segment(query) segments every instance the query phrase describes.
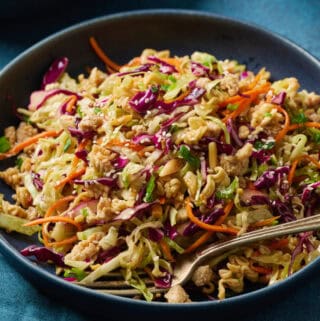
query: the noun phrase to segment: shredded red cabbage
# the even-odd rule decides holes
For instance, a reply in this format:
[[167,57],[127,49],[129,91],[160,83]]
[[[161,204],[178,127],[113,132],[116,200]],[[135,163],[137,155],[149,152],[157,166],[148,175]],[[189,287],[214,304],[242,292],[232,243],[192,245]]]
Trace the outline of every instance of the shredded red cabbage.
[[133,96],[129,102],[129,106],[130,105],[132,109],[141,114],[145,114],[148,110],[152,108],[156,101],[158,96],[158,88],[155,92],[155,89],[151,87],[145,91],[141,92],[139,92],[135,95]]
[[248,71],[245,71],[241,72],[240,76],[240,80],[242,80],[248,77],[249,76]]
[[113,187],[117,185],[117,178],[113,177],[104,177],[100,178],[88,180],[85,180],[75,179],[73,182],[78,185],[87,185],[87,186],[96,184],[100,184],[106,186]]
[[28,106],[28,109],[33,111],[39,109],[49,98],[58,94],[63,94],[68,96],[73,95],[80,99],[83,97],[74,92],[64,89],[51,89],[53,90],[45,91],[46,90],[35,91],[31,94],[30,98],[30,102]]
[[51,261],[56,265],[61,267],[65,266],[63,259],[64,258],[62,254],[57,253],[45,247],[40,247],[35,245],[31,245],[24,249],[19,252],[24,256],[35,256],[38,261],[41,262],[46,262]]
[[163,289],[170,288],[172,280],[172,274],[171,274],[167,271],[165,271],[165,275],[162,277],[154,278],[154,283],[155,287],[160,288],[165,288]]
[[109,249],[102,252],[98,254],[97,261],[100,265],[101,264],[105,263],[109,261],[119,254],[121,250],[119,246],[114,246]]
[[115,159],[112,163],[114,168],[117,170],[123,169],[129,162],[129,159],[119,156],[119,157]]
[[[205,214],[200,215],[199,219],[205,223],[209,224],[213,224],[218,218],[224,214],[224,212],[222,208],[216,208],[210,213],[205,215]],[[182,233],[184,237],[185,236],[189,236],[192,235],[200,230],[200,227],[194,223],[190,222],[192,223],[189,223]],[[199,217],[199,212],[198,215]]]
[[204,76],[208,75],[208,74],[210,70],[209,68],[199,63],[192,61],[191,64],[191,70],[194,75],[198,77]]
[[179,112],[181,113],[177,113],[174,117],[168,119],[161,124],[161,129],[165,129],[169,128],[172,124],[180,119],[184,114],[183,112]]
[[158,242],[163,238],[164,234],[164,232],[159,229],[153,228],[149,228],[148,231],[148,236],[150,240],[154,242]]
[[196,87],[192,89],[192,90],[187,96],[180,100],[176,100],[170,103],[167,103],[163,101],[158,101],[156,102],[155,107],[159,109],[159,113],[170,113],[175,109],[178,107],[186,105],[192,106],[198,103],[200,98],[206,93],[205,89],[197,87]]
[[131,71],[123,72],[116,74],[117,76],[122,77],[120,76],[131,75],[139,75],[139,74],[150,70],[151,66],[153,66],[153,64],[149,63],[145,63],[147,64],[142,65],[139,67]]
[[312,194],[316,188],[320,187],[320,181],[313,183],[306,186],[303,190],[301,198],[302,203],[304,204],[310,199]]
[[169,220],[167,220],[164,224],[164,234],[172,240],[174,240],[179,234],[176,228],[176,227],[171,225]]
[[255,187],[259,189],[268,188],[269,188],[275,185],[282,176],[289,173],[289,166],[284,166],[276,169],[272,169],[268,170],[265,172],[259,177],[258,178],[254,184]]
[[159,64],[160,68],[160,72],[167,74],[171,74],[178,71],[177,70],[174,65],[172,65],[166,62],[161,59],[154,56],[149,56],[147,59],[150,61],[154,62],[158,64]]
[[87,158],[88,154],[87,150],[83,149],[75,152],[75,156],[83,161],[87,164],[88,164],[88,160]]
[[44,188],[43,187],[44,184],[38,173],[32,172],[31,175],[32,180],[33,184],[39,192],[40,191]]
[[282,105],[283,105],[284,102],[286,97],[286,92],[283,91],[281,92],[277,95],[272,98],[271,102],[275,104]]
[[43,77],[41,89],[44,89],[46,85],[56,82],[64,72],[66,69],[68,65],[69,61],[67,57],[60,57],[55,60],[51,65],[48,70]]
[[137,215],[139,213],[151,207],[154,203],[155,202],[151,202],[149,203],[142,203],[132,208],[128,208],[124,210],[113,219],[113,221],[124,220],[129,220],[133,217]]
[[234,126],[233,122],[231,118],[230,118],[227,120],[226,127],[233,141],[236,146],[241,147],[243,146],[243,143],[239,137],[237,132]]
[[68,129],[72,137],[76,137],[80,142],[83,139],[92,139],[94,137],[95,133],[94,131],[83,131],[72,127],[68,127]]

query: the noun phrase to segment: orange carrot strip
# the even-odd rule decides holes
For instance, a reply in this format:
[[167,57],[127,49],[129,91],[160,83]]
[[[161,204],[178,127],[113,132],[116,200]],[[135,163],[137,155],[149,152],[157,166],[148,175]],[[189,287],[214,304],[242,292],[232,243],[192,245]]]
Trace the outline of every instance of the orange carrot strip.
[[103,51],[99,45],[94,37],[90,37],[89,40],[91,46],[99,58],[108,66],[117,71],[121,68],[121,66],[112,61]]
[[48,247],[51,247],[56,246],[56,247],[69,244],[74,243],[78,241],[78,237],[76,235],[74,236],[73,236],[69,238],[65,239],[61,241],[52,242],[48,242]]
[[84,174],[86,170],[86,168],[83,168],[77,171],[73,172],[72,172],[66,177],[57,184],[55,185],[55,189],[57,189],[63,186],[67,183],[80,176]]
[[60,216],[49,216],[51,217],[47,217],[34,220],[23,225],[26,226],[31,226],[43,224],[47,223],[60,222],[68,223],[73,225],[79,230],[81,230],[81,228],[80,224],[76,222],[72,219],[68,217]]
[[51,216],[54,211],[62,205],[67,202],[69,202],[75,199],[75,196],[71,195],[64,197],[58,200],[50,206],[44,216],[45,217],[47,217]]
[[279,112],[283,113],[285,117],[285,121],[284,126],[280,132],[278,132],[277,136],[275,138],[276,142],[279,142],[285,136],[288,131],[288,129],[290,125],[290,118],[286,110],[281,107],[282,106],[275,105],[274,106]]
[[291,186],[294,177],[295,171],[299,161],[299,159],[297,159],[293,161],[290,168],[288,175],[288,182]]
[[255,266],[251,261],[250,266],[250,268],[254,271],[260,274],[268,274],[272,273],[272,269],[260,266]]
[[263,69],[261,69],[255,76],[253,80],[248,86],[248,90],[252,89],[257,85],[261,78]]
[[192,252],[207,241],[214,233],[215,232],[210,231],[206,231],[206,232],[202,234],[199,238],[186,249],[185,250],[183,253],[190,253]]
[[261,227],[269,225],[273,223],[278,219],[281,217],[279,216],[274,216],[276,217],[272,217],[261,221],[255,222],[257,223],[251,224],[250,228],[251,227]]
[[268,246],[269,248],[274,250],[281,249],[287,246],[289,242],[290,241],[286,238],[283,239],[282,239],[275,241],[271,242]]
[[122,142],[117,139],[112,139],[105,145],[109,147],[115,146],[122,147],[126,147],[133,150],[138,151],[140,151],[145,148],[145,146],[139,145],[134,143],[130,141],[128,141]]
[[[187,214],[190,220],[191,221],[203,229],[210,231],[216,232],[220,232],[230,234],[235,235],[238,233],[238,229],[233,228],[229,227],[223,227],[219,225],[213,225],[205,223],[198,219],[193,213],[190,200],[187,200],[186,205]],[[219,222],[216,223],[219,224]]]
[[[184,253],[188,253],[192,252],[207,241],[214,233],[215,232],[210,231],[206,231],[208,232],[203,233],[197,240],[186,249],[185,249]],[[217,225],[222,224],[231,211],[233,206],[233,202],[232,201],[228,203],[224,209],[224,214],[217,219],[216,223]]]
[[138,66],[141,64],[141,59],[140,57],[136,57],[132,59],[132,60],[127,64],[123,66],[131,67]]
[[[51,216],[54,211],[59,207],[65,203],[71,201],[75,199],[75,196],[69,195],[71,196],[67,196],[58,200],[52,205],[50,206],[44,216],[44,217],[48,217]],[[49,245],[48,237],[45,225],[44,223],[42,226],[42,235],[43,241],[45,246],[48,247]]]
[[[264,93],[266,93],[270,88],[270,83],[266,83],[260,86],[260,87],[249,90],[242,93],[245,96],[258,95]],[[243,100],[245,97],[238,95],[236,95],[228,98],[219,104],[220,107],[225,107],[229,104],[233,104]]]
[[167,243],[166,243],[164,239],[161,239],[159,243],[160,246],[167,260],[171,261],[171,262],[175,261],[175,260],[171,252],[170,248]]
[[68,100],[67,106],[66,107],[66,111],[70,113],[71,113],[74,107],[75,107],[75,103],[77,102],[77,97],[74,95],[72,95]]
[[228,122],[226,121],[231,118],[231,119],[235,119],[237,117],[242,113],[250,106],[251,101],[252,100],[244,98],[239,104],[238,108],[230,114],[226,116],[223,120],[224,122]]
[[319,169],[320,169],[320,162],[314,158],[309,155],[302,155],[300,156],[292,162],[290,170],[288,176],[288,180],[289,184],[291,184],[293,180],[296,168],[299,162],[303,159],[307,159],[311,162]]
[[25,148],[37,142],[38,142],[39,139],[43,138],[52,137],[56,137],[60,135],[61,131],[57,132],[58,131],[46,131],[41,133],[40,133],[16,145],[6,153],[0,154],[0,160],[3,159],[14,156],[15,155],[22,151]]

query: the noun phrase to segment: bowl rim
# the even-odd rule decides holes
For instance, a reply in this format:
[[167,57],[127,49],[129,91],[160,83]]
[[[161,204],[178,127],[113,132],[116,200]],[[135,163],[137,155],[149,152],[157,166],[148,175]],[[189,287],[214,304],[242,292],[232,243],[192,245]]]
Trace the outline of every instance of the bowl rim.
[[[70,283],[44,269],[39,265],[21,255],[3,236],[2,230],[0,233],[0,252],[5,256],[7,256],[29,272],[35,273],[60,287],[72,291],[74,291],[83,296],[104,300],[111,302],[126,303],[137,307],[154,308],[159,308],[168,310],[177,309],[202,309],[206,307],[214,308],[219,306],[219,308],[226,307],[230,305],[247,302],[254,300],[258,297],[269,295],[277,289],[283,289],[302,279],[316,270],[317,263],[320,262],[320,257],[315,260],[302,269],[287,278],[269,286],[247,293],[240,294],[223,300],[206,301],[169,304],[165,302],[148,302],[141,300],[135,300],[114,295],[98,293],[93,290]],[[271,38],[284,44],[292,50],[299,52],[320,69],[320,61],[305,49],[277,33],[255,24],[212,13],[205,12],[198,10],[176,9],[145,9],[139,10],[125,11],[117,13],[105,15],[74,24],[68,27],[55,32],[41,40],[25,50],[0,70],[0,79],[14,67],[16,63],[28,56],[34,51],[40,49],[48,43],[65,34],[75,32],[106,21],[119,20],[133,17],[137,17],[141,18],[152,15],[162,16],[173,15],[178,15],[182,18],[186,16],[196,16],[214,20],[247,28]],[[25,273],[19,272],[25,278]]]

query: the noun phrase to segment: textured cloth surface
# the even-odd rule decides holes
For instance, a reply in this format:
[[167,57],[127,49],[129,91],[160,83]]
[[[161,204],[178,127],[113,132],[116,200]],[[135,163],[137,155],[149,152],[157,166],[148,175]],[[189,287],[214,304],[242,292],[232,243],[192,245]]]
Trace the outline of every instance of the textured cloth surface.
[[[320,60],[320,1],[316,0],[303,1],[295,0],[199,0],[160,0],[156,1],[128,0],[124,1],[116,0],[101,1],[97,0],[70,2],[58,0],[39,1],[35,0],[0,0],[0,69],[11,60],[24,50],[38,41],[54,32],[81,21],[111,13],[137,9],[160,8],[180,8],[206,11],[253,23],[284,36],[301,46]],[[94,320],[89,316],[80,314],[75,310],[40,293],[9,266],[4,257],[0,255],[0,319],[8,321],[45,321],[66,320],[71,321]],[[281,299],[271,305],[259,307],[259,313],[254,313],[241,317],[234,317],[239,321],[245,320],[258,321],[296,321],[301,320],[316,321],[320,319],[320,275],[314,275],[313,280],[301,285],[289,293],[285,293]]]

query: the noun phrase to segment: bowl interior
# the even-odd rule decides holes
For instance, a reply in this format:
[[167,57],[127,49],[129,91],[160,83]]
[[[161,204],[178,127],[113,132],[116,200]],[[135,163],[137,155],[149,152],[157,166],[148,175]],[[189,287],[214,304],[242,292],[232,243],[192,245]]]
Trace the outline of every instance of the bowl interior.
[[[242,63],[247,64],[248,69],[256,71],[264,66],[271,72],[273,80],[293,75],[298,78],[302,87],[311,90],[316,90],[320,80],[320,63],[303,50],[291,43],[279,37],[252,26],[224,18],[206,14],[186,11],[163,11],[137,12],[115,15],[87,22],[58,33],[39,43],[17,58],[0,73],[0,100],[2,111],[0,122],[1,131],[7,126],[18,122],[14,112],[14,107],[27,105],[31,91],[39,89],[42,76],[54,58],[62,56],[69,57],[70,63],[68,71],[74,76],[80,73],[85,73],[87,69],[96,66],[103,68],[103,65],[90,48],[88,41],[90,36],[95,36],[109,57],[120,64],[124,64],[133,57],[139,55],[144,48],[170,49],[173,54],[182,55],[190,54],[194,51],[204,51],[214,54],[218,59],[226,58],[235,59]],[[30,243],[30,239],[14,234],[9,235],[0,231],[0,239],[5,240],[0,246],[8,243],[16,249],[20,249]],[[0,192],[10,197],[12,191],[0,181]],[[7,167],[12,160],[0,162],[0,169]]]

